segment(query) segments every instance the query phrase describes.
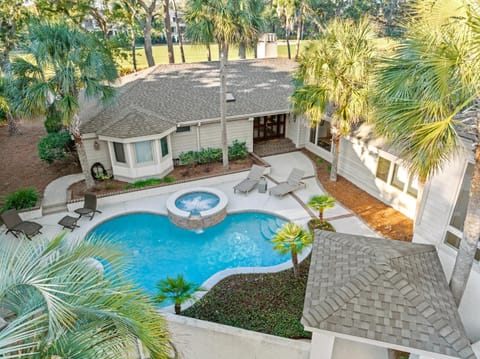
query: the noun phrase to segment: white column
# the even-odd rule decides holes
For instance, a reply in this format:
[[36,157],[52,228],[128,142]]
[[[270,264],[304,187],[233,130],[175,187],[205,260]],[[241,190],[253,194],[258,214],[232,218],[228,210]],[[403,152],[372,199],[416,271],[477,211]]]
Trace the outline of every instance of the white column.
[[331,359],[333,351],[335,338],[334,336],[321,333],[317,333],[313,332],[312,335],[311,348],[310,355],[310,359]]

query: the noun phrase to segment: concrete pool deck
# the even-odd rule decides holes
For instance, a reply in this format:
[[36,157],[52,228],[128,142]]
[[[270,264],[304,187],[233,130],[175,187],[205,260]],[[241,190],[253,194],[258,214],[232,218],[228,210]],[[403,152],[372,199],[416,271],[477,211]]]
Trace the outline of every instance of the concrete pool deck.
[[[113,196],[98,198],[98,208],[102,211],[101,215],[97,213],[91,222],[88,218],[82,218],[77,222],[81,227],[72,232],[67,231],[66,235],[70,238],[82,238],[93,228],[102,222],[116,216],[136,212],[148,212],[166,215],[167,211],[165,204],[168,197],[175,191],[194,186],[212,186],[222,191],[227,195],[229,203],[227,209],[229,213],[250,210],[256,210],[270,212],[284,217],[301,225],[305,225],[307,221],[311,218],[304,206],[312,195],[320,195],[325,193],[315,176],[315,167],[308,157],[299,151],[266,157],[262,158],[271,165],[270,177],[278,182],[285,180],[292,168],[291,164],[305,172],[304,181],[307,186],[294,192],[295,196],[287,195],[283,197],[278,197],[254,190],[247,195],[239,193],[235,194],[232,187],[244,178],[247,172],[238,173],[184,183],[180,183],[162,187]],[[334,208],[325,210],[325,218],[331,222],[338,232],[372,236],[379,236],[372,230],[357,216],[353,212],[338,203]],[[72,215],[73,208],[81,207],[82,202],[69,205],[70,212],[63,211],[43,216],[34,220],[43,225],[43,236],[52,238],[63,232],[62,227],[56,223],[64,216],[68,214]],[[64,196],[64,189],[60,189],[44,194],[51,196]],[[267,180],[269,189],[276,184],[270,180]]]

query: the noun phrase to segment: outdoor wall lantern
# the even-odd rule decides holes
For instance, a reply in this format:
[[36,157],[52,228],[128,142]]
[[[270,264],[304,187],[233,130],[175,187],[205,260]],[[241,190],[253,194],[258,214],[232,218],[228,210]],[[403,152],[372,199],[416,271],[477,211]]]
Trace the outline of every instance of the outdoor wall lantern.
[[100,150],[100,143],[96,140],[95,139],[93,146],[95,150]]

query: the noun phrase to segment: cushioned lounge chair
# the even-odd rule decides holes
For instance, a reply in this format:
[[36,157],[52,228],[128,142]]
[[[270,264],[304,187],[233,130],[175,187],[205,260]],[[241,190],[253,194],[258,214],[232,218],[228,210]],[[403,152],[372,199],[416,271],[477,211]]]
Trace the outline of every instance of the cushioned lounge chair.
[[84,202],[84,206],[81,208],[75,210],[74,212],[78,214],[80,219],[83,216],[90,216],[90,220],[92,220],[96,212],[97,213],[102,213],[101,211],[97,210],[97,198],[95,194],[91,193],[86,193],[85,196]]
[[301,181],[304,175],[304,171],[296,168],[293,168],[290,174],[285,182],[281,182],[275,186],[270,189],[269,193],[278,196],[283,196],[298,189],[302,187],[306,187],[305,183]]
[[30,241],[32,236],[33,236],[42,232],[40,230],[43,226],[35,222],[27,221],[23,221],[20,217],[18,213],[15,209],[10,209],[0,215],[1,218],[7,228],[8,229],[6,233],[11,232],[14,236],[18,238],[18,235],[22,234],[26,236]]
[[236,185],[234,187],[234,194],[238,191],[243,193],[247,193],[254,189],[257,185],[262,177],[263,177],[263,173],[265,169],[265,167],[256,165],[252,165],[252,167],[246,179],[245,179]]

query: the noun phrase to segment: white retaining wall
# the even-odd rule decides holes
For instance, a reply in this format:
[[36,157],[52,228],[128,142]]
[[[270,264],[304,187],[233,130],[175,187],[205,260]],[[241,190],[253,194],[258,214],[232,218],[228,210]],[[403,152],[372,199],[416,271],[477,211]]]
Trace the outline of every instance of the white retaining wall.
[[165,314],[172,340],[182,359],[252,359],[256,358],[267,359],[308,359],[310,354],[310,340],[293,340],[255,332],[219,324],[171,314]]

